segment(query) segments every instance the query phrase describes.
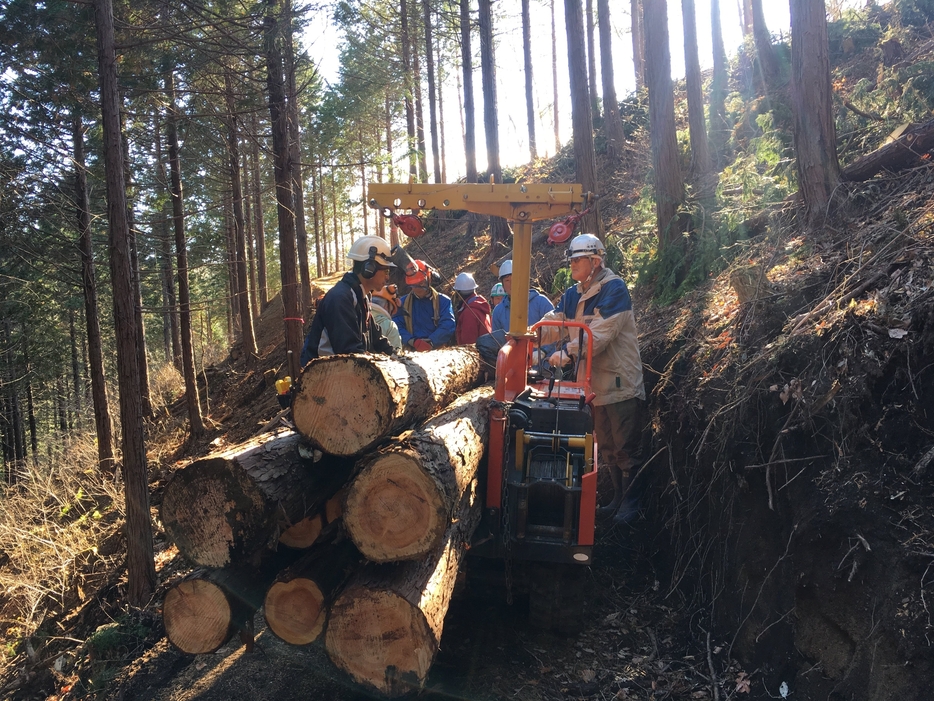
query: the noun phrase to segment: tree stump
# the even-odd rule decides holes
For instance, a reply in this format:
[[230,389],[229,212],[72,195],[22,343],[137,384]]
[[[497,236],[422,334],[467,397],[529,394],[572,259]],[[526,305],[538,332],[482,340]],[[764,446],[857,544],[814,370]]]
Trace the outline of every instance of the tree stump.
[[476,477],[488,437],[489,404],[493,396],[493,388],[487,386],[475,389],[454,402],[441,413],[381,451],[358,462],[359,473],[354,477],[345,500],[343,522],[351,538],[365,557],[372,562],[388,562],[421,558],[438,547],[464,494]]
[[730,284],[736,293],[738,302],[744,304],[753,301],[757,301],[771,294],[771,285],[763,268],[757,265],[751,265],[737,268],[730,273]]
[[437,652],[443,626],[459,567],[472,534],[480,519],[480,506],[474,485],[465,496],[457,515],[438,548],[420,561],[383,565],[369,564],[354,577],[331,607],[325,638],[326,649],[332,661],[359,683],[389,697],[397,697],[422,687]]
[[324,455],[318,463],[301,455],[311,455],[310,451],[298,452],[303,438],[293,432],[265,435],[193,462],[176,473],[166,486],[161,508],[161,516],[166,532],[186,558],[197,565],[218,568],[253,558],[271,543],[275,543],[280,533],[309,516],[314,516],[347,479],[353,464]]
[[474,348],[463,346],[393,357],[361,354],[329,356],[315,359],[306,366],[296,384],[292,410],[296,429],[325,453],[338,456],[356,456],[385,439],[417,424],[435,413],[459,396],[478,384],[480,375],[479,355]]

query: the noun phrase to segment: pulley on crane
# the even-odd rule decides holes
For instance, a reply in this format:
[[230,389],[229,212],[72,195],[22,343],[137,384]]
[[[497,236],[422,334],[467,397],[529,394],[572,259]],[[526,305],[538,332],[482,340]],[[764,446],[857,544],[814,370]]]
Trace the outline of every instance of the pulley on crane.
[[384,208],[382,211],[383,215],[391,220],[393,224],[399,228],[404,234],[410,238],[416,239],[420,237],[424,234],[424,227],[416,209],[412,214],[396,214],[395,211],[389,208]]
[[591,211],[592,207],[590,207],[580,212],[574,212],[562,220],[554,223],[550,228],[547,240],[547,245],[552,246],[565,243],[572,237],[577,226],[581,219]]

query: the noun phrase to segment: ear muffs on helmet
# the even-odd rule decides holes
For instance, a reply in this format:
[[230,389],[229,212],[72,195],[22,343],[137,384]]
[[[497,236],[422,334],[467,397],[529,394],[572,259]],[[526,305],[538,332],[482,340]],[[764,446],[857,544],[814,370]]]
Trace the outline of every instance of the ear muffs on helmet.
[[365,279],[372,279],[379,270],[379,266],[376,261],[375,258],[378,252],[377,248],[374,246],[369,247],[369,257],[364,263],[360,274]]

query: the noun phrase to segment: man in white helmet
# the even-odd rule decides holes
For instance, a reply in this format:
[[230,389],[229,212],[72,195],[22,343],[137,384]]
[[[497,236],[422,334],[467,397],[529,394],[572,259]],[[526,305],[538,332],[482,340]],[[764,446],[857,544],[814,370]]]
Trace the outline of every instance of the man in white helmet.
[[[566,253],[572,277],[577,284],[566,290],[554,311],[545,315],[545,319],[582,321],[590,328],[593,338],[592,361],[592,378],[595,436],[598,442],[601,467],[608,468],[614,488],[614,495],[611,503],[597,511],[602,516],[615,515],[617,520],[626,521],[636,515],[631,499],[624,502],[633,472],[638,468],[644,417],[645,394],[637,331],[629,292],[624,280],[604,265],[605,247],[597,236],[583,233],[572,240]],[[561,367],[575,362],[580,356],[580,334],[572,333],[561,338],[559,329],[550,328],[542,343],[557,342],[557,348],[548,360],[552,367]]]
[[390,246],[380,236],[363,236],[354,241],[347,255],[353,267],[327,292],[319,303],[301,354],[301,363],[303,367],[311,360],[318,357],[346,353],[374,352],[392,354],[395,350],[381,332],[371,313],[368,295],[383,288],[388,281],[390,267],[395,267],[390,257]]
[[[502,263],[498,271],[500,282],[506,295],[502,302],[497,305],[493,310],[491,321],[492,331],[498,331],[509,332],[510,312],[511,304],[512,260],[507,260]],[[553,310],[554,306],[548,298],[540,292],[530,286],[528,298],[528,326],[535,324],[547,313]]]
[[476,292],[477,286],[472,274],[468,272],[460,272],[456,278],[453,286],[455,307],[456,327],[456,344],[461,345],[470,345],[475,343],[480,336],[491,332],[490,313],[491,309],[488,301]]

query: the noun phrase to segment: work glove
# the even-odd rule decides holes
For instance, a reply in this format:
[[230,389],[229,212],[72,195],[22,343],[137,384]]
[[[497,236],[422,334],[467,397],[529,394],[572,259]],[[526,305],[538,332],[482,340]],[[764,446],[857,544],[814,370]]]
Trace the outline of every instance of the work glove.
[[429,351],[433,348],[432,344],[429,340],[425,339],[415,339],[412,345],[416,351]]
[[561,350],[554,353],[549,357],[548,362],[551,367],[563,367],[572,363],[572,359],[565,351]]

